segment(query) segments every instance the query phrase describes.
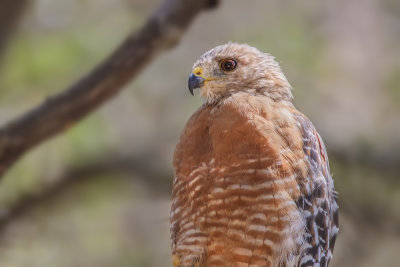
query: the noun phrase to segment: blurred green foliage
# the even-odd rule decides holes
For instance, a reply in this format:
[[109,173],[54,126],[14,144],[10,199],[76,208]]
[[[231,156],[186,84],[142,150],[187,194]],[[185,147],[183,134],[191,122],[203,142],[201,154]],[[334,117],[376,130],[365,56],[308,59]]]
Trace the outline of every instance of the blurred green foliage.
[[399,109],[400,107],[400,66],[399,66],[391,72],[388,76],[387,80],[386,81],[385,88],[388,90],[389,96],[392,100],[397,106]]

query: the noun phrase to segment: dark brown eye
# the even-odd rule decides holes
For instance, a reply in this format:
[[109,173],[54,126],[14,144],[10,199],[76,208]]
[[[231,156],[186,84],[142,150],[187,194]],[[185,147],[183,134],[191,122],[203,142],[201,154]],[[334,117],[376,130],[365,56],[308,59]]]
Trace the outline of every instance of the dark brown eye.
[[225,59],[221,61],[220,66],[223,71],[229,72],[235,70],[237,66],[237,64],[236,60],[232,59]]

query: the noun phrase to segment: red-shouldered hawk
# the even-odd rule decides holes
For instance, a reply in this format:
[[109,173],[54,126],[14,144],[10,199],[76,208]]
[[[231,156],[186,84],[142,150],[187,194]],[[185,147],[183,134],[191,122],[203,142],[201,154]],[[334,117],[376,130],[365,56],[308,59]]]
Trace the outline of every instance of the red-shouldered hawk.
[[247,266],[265,266],[284,267],[301,266],[326,267],[331,259],[338,230],[338,213],[337,196],[330,173],[327,155],[321,138],[308,118],[297,110],[293,104],[290,85],[273,57],[245,44],[229,43],[217,47],[207,52],[195,63],[189,79],[189,91],[198,88],[205,102],[190,118],[182,133],[174,155],[174,166],[175,170],[171,216],[172,259],[174,267]]

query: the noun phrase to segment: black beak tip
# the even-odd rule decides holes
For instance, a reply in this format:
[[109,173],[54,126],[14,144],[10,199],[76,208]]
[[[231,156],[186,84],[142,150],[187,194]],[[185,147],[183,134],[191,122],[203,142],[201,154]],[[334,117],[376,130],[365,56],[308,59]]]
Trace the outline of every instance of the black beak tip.
[[193,89],[200,88],[204,83],[204,79],[202,77],[194,75],[195,74],[191,73],[188,80],[188,87],[191,94],[194,95],[193,91],[195,90]]
[[194,92],[194,89],[191,85],[190,78],[188,82],[188,87],[190,92],[192,96],[194,95],[193,90]]

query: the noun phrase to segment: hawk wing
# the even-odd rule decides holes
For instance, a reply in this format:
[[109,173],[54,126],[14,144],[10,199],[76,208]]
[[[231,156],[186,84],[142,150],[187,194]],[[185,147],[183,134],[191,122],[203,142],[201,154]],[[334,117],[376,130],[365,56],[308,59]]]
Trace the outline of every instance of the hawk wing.
[[246,94],[226,100],[222,106],[205,106],[193,115],[184,130],[174,156],[175,175],[173,189],[173,200],[171,212],[171,235],[174,266],[233,266],[237,263],[258,266],[315,267],[326,267],[330,259],[337,231],[337,205],[325,149],[321,140],[310,121],[295,109],[283,103],[278,103]]
[[300,257],[297,266],[302,267],[326,267],[331,259],[336,237],[338,232],[338,215],[337,194],[334,190],[333,181],[330,173],[329,164],[325,147],[323,142],[310,120],[302,114],[296,114],[296,119],[302,135],[303,143],[303,149],[305,156],[306,164],[309,165],[308,172],[308,177],[298,182],[302,193],[296,202],[305,219],[306,225],[305,242],[300,251]]

